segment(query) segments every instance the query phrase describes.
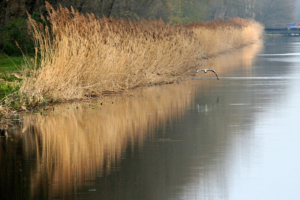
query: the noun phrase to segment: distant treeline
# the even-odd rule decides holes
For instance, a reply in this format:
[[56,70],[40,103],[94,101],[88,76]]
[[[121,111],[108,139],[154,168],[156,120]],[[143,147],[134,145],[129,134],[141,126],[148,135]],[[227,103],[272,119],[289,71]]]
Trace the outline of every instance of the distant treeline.
[[[207,21],[219,18],[226,19],[235,17],[246,18],[251,18],[262,23],[267,27],[282,27],[286,23],[293,22],[295,13],[295,0],[203,0],[50,0],[48,1],[55,9],[60,5],[68,8],[72,7],[82,13],[92,13],[96,16],[101,17],[105,16],[108,17],[112,16],[116,18],[128,18],[132,20],[149,19],[163,19],[164,21],[176,23],[188,23],[192,21]],[[0,53],[6,53],[10,55],[17,54],[21,54],[14,42],[17,41],[26,54],[32,52],[33,43],[27,33],[26,17],[27,18],[26,10],[37,20],[40,20],[40,14],[47,15],[44,1],[36,0],[4,0],[0,2]]]

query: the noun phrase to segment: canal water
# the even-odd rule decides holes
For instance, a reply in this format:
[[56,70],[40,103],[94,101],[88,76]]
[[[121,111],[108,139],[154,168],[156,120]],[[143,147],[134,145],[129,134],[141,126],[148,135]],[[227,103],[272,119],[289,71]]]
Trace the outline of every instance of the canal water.
[[125,97],[111,97],[96,99],[92,102],[76,103],[55,106],[46,111],[39,111],[31,115],[24,116],[22,121],[2,122],[0,134],[0,199],[67,199],[142,200],[272,200],[300,200],[300,46],[300,38],[267,38],[262,43],[251,45],[237,52],[207,60],[206,67],[216,70],[221,80],[217,80],[214,74],[198,73],[194,80],[189,80],[176,84],[138,89]]

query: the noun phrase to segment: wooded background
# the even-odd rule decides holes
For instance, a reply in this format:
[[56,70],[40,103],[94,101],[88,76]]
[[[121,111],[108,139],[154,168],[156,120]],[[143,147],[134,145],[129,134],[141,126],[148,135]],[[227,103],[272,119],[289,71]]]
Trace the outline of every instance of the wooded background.
[[[47,0],[55,9],[60,5],[64,7],[71,8],[71,6],[75,9],[83,13],[93,13],[97,16],[101,17],[103,16],[121,18],[128,18],[134,20],[138,20],[142,18],[147,19],[157,19],[161,18],[165,21],[176,23],[187,23],[193,21],[207,21],[219,18],[226,19],[235,17],[246,18],[251,18],[260,22],[266,27],[285,27],[285,24],[293,22],[297,23],[296,13],[299,0]],[[13,41],[19,41],[22,48],[29,51],[28,46],[30,42],[24,37],[27,33],[26,20],[27,16],[26,11],[33,15],[33,19],[40,20],[40,14],[46,15],[45,0],[0,0],[0,52],[5,52],[9,54],[13,54],[18,51]]]

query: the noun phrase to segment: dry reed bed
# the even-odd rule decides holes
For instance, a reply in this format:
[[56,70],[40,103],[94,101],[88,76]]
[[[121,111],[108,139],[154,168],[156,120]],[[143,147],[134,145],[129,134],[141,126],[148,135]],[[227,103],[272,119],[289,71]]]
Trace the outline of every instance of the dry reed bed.
[[161,20],[154,21],[150,20],[132,21],[124,19],[102,18],[95,18],[93,14],[83,15],[76,11],[60,7],[56,11],[47,3],[49,17],[50,29],[37,23],[29,17],[29,26],[36,42],[37,49],[41,56],[41,63],[39,67],[35,66],[30,77],[26,78],[20,91],[28,97],[46,97],[51,100],[58,99],[62,100],[81,99],[91,96],[98,96],[108,93],[120,92],[137,87],[155,84],[173,82],[189,74],[191,70],[201,63],[201,58],[207,55],[210,56],[251,43],[260,37],[262,28],[257,22],[239,19],[234,19],[227,21],[218,20],[210,23],[193,23],[188,25],[180,24],[172,25]]
[[263,31],[263,26],[257,22],[252,20],[247,20],[239,18],[235,18],[227,20],[221,20],[219,19],[212,22],[208,22],[192,23],[185,27],[192,29],[200,43],[201,43],[201,47],[208,57],[213,56],[239,48],[240,48],[248,44],[251,44],[257,41],[261,38]]

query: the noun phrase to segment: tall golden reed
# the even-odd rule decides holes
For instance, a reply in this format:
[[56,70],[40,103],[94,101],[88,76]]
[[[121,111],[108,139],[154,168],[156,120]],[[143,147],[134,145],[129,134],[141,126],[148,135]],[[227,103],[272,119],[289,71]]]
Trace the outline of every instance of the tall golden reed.
[[172,82],[189,74],[191,70],[201,63],[201,58],[207,55],[214,55],[252,42],[260,37],[262,28],[257,22],[239,19],[233,19],[229,21],[216,21],[212,23],[195,23],[188,25],[180,24],[172,25],[161,20],[154,21],[150,20],[132,21],[124,19],[104,18],[97,18],[92,14],[83,15],[76,11],[60,7],[55,11],[47,2],[47,8],[49,15],[48,20],[51,27],[44,27],[29,17],[28,23],[36,44],[37,49],[41,56],[41,63],[39,67],[35,67],[31,75],[25,79],[20,92],[29,96],[41,96],[53,99],[67,100],[74,99],[81,99],[91,96],[98,96],[108,93],[125,91],[133,88],[147,85]]
[[192,29],[200,43],[201,43],[201,47],[206,54],[206,56],[213,56],[217,55],[221,53],[227,52],[255,42],[259,40],[262,35],[263,31],[263,26],[257,22],[253,20],[249,20],[238,18],[232,18],[234,19],[224,20],[218,19],[214,21],[210,22],[193,22],[185,27]]

